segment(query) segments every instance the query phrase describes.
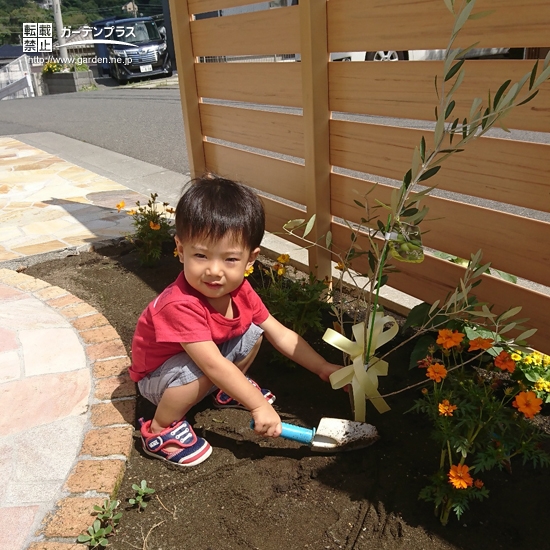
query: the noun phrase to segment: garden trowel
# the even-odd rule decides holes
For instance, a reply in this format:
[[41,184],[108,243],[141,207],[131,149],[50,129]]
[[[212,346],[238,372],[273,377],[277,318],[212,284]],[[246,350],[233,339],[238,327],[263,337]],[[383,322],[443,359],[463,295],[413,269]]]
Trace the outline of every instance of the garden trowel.
[[[317,428],[307,428],[282,422],[282,430],[281,437],[294,441],[305,444],[310,446],[312,450],[323,452],[336,452],[347,451],[365,448],[376,442],[379,438],[376,428],[372,425],[364,423],[342,419],[323,417],[320,421]],[[253,429],[253,420],[250,425]]]

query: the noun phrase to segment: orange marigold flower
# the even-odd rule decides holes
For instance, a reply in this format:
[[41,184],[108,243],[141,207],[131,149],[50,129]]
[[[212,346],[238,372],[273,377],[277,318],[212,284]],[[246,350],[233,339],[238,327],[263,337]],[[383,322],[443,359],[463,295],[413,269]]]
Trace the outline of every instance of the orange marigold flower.
[[464,334],[459,332],[455,330],[445,329],[440,329],[438,332],[438,337],[436,341],[437,344],[442,345],[446,349],[453,348],[451,347],[459,346],[465,336]]
[[254,266],[252,264],[250,267],[246,269],[244,273],[244,277],[247,277],[252,274],[254,270]]
[[490,338],[484,338],[478,337],[470,341],[468,352],[479,350],[486,350],[492,347],[494,343],[494,340]]
[[117,204],[116,207],[119,213],[125,206],[125,201],[123,200]]
[[457,489],[465,489],[473,485],[473,480],[469,473],[469,467],[465,465],[452,465],[448,474],[450,484]]
[[436,382],[439,382],[446,377],[447,371],[442,364],[437,363],[432,365],[428,368],[426,376]]
[[484,485],[483,481],[479,479],[476,479],[473,484],[476,488],[481,489]]
[[453,416],[453,412],[457,409],[457,405],[450,404],[449,400],[445,399],[440,403],[438,404],[438,408],[440,416]]
[[421,393],[425,395],[429,394],[428,393],[428,389],[426,388],[422,388]]
[[526,418],[533,418],[536,414],[540,412],[542,403],[542,399],[538,398],[537,397],[534,391],[530,391],[518,393],[515,399],[512,404],[516,408],[525,415]]
[[512,359],[509,353],[505,351],[501,351],[498,356],[494,360],[494,365],[504,371],[505,370],[510,371],[508,372],[513,373],[515,369],[515,363]]
[[151,229],[157,231],[155,230],[160,230],[160,224],[156,223],[151,220],[149,224],[149,225]]

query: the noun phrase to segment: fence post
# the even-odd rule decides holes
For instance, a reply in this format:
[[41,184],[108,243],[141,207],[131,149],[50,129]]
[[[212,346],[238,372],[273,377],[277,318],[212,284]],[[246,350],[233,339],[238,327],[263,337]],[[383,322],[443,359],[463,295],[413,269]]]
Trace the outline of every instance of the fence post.
[[193,53],[190,24],[192,19],[188,9],[187,0],[170,0],[170,9],[171,19],[174,23],[172,27],[179,81],[179,87],[180,93],[191,178],[198,177],[206,171],[206,164],[199,108],[199,99],[195,71],[195,57]]
[[[330,229],[331,220],[330,205],[330,173],[331,169],[329,155],[329,123],[330,115],[328,97],[328,63],[329,57],[327,43],[327,19],[326,0],[300,0],[301,65],[302,73],[303,111],[305,154],[305,170],[306,204],[308,217],[316,213],[316,222],[313,230],[309,236],[312,240],[326,243],[323,237]],[[329,252],[312,246],[309,250],[309,268],[320,279],[326,277],[331,278],[331,256]]]

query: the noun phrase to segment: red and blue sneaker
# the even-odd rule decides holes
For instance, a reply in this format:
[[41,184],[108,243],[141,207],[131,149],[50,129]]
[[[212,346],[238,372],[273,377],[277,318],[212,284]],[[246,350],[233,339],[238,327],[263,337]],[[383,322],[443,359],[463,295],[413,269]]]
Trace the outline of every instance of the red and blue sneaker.
[[[151,420],[145,422],[143,418],[139,419],[140,425],[140,429],[144,452],[149,455],[156,458],[167,461],[176,465],[188,467],[198,465],[207,459],[212,454],[212,449],[209,443],[204,439],[197,436],[188,422],[184,419],[173,423],[168,427],[159,433],[151,433]],[[177,446],[177,449],[164,450],[168,445],[173,446]]]
[[[247,410],[247,408],[239,402],[221,390],[220,390],[215,394],[213,396],[213,403],[215,407],[219,409],[230,408],[236,408],[240,409]],[[256,382],[251,379],[247,377],[247,380],[256,388],[260,391],[269,404],[274,403],[276,399],[275,395],[268,389],[262,389]]]

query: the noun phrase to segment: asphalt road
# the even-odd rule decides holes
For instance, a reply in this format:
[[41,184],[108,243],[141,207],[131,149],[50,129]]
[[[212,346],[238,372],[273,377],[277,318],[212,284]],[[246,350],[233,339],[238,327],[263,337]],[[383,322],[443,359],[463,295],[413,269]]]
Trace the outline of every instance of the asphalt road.
[[189,173],[179,90],[175,89],[139,89],[106,88],[91,92],[70,93],[17,100],[0,101],[0,135],[12,135],[47,131],[57,133],[150,163],[180,173]]

